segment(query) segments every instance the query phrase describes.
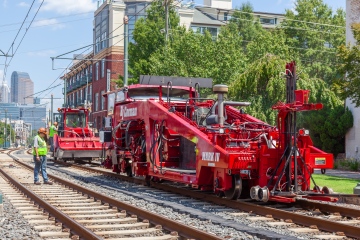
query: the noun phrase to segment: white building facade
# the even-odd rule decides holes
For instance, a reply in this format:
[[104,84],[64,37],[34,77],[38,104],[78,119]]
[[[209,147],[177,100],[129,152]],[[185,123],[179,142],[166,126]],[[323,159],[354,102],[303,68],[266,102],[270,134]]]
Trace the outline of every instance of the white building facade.
[[[354,124],[352,128],[347,132],[345,140],[346,141],[346,145],[345,149],[347,158],[354,158],[359,159],[360,157],[360,108],[356,108],[351,99],[346,99],[345,105],[349,108],[353,115],[354,120]],[[346,44],[350,43],[351,45],[355,45],[355,40],[350,26],[354,23],[360,23],[360,0],[346,0]]]

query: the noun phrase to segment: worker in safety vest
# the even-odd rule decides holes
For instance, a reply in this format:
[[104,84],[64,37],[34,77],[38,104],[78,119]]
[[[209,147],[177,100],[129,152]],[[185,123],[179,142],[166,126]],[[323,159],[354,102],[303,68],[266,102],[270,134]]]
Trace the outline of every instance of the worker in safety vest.
[[39,128],[38,133],[39,134],[34,137],[33,149],[33,153],[35,165],[34,172],[34,182],[36,185],[40,185],[39,178],[39,172],[41,168],[41,170],[42,176],[45,184],[49,184],[52,185],[53,183],[48,180],[46,169],[47,161],[47,156],[46,158],[47,152],[47,147],[45,138],[46,136],[46,129],[44,128]]
[[49,132],[49,136],[50,148],[50,152],[53,152],[54,150],[54,138],[53,140],[54,134],[58,134],[58,123],[56,122],[55,121],[51,127],[50,126]]

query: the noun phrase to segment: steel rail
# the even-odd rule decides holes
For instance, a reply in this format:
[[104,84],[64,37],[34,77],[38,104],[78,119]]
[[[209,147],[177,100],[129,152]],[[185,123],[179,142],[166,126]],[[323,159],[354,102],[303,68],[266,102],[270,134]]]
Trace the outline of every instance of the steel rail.
[[[42,199],[36,194],[30,190],[13,178],[0,168],[0,172],[17,188],[22,192],[28,197],[30,198],[38,205],[42,208],[58,221],[60,221],[65,227],[70,229],[71,233],[74,235],[78,235],[80,238],[92,240],[95,239],[103,239],[96,235],[88,229],[82,225],[75,221],[67,215],[58,210]],[[11,151],[7,154],[11,157],[15,158],[17,157],[11,156]]]
[[[283,210],[241,201],[237,201],[220,198],[216,196],[196,191],[188,191],[190,189],[174,187],[169,185],[152,182],[150,182],[150,186],[158,189],[190,197],[196,199],[216,204],[225,206],[247,212],[251,212],[263,216],[270,215],[276,219],[291,219],[293,223],[305,226],[312,226],[316,225],[319,230],[330,232],[343,232],[347,237],[359,238],[360,227],[353,226],[319,218],[314,218]],[[110,176],[126,181],[138,184],[147,185],[146,180],[137,178],[130,177],[98,169],[93,169],[88,167],[66,163],[59,161],[53,161],[56,163],[75,167],[81,169],[101,173],[105,175]],[[339,212],[350,217],[360,217],[360,211],[349,208],[349,210],[340,210],[345,208],[338,206],[332,210],[331,209],[335,205],[326,205],[319,203],[315,205],[320,211],[329,212]],[[353,213],[350,215],[351,210]]]
[[360,227],[353,226],[345,224],[324,219],[316,218],[286,211],[265,206],[258,205],[246,202],[224,199],[214,196],[202,193],[179,188],[175,188],[171,186],[163,184],[156,184],[156,188],[159,189],[189,196],[193,198],[199,199],[221,205],[247,212],[251,212],[260,215],[265,216],[270,215],[276,219],[291,219],[293,223],[306,226],[317,226],[318,229],[329,232],[342,232],[348,237],[358,238],[360,231]]
[[[109,203],[109,206],[116,207],[119,209],[125,210],[129,213],[137,215],[141,219],[145,219],[149,220],[152,224],[157,225],[161,225],[165,229],[169,231],[175,231],[181,236],[185,238],[194,239],[218,240],[223,239],[218,236],[201,231],[192,227],[190,227],[170,219],[164,217],[157,214],[153,213],[147,211],[128,204],[122,202],[91,190],[86,188],[58,177],[52,174],[47,175],[56,181],[65,185],[88,196],[105,203]],[[16,162],[30,169],[33,169],[32,166],[22,162],[16,157],[11,155]]]
[[299,206],[304,209],[317,209],[322,212],[327,214],[332,213],[338,213],[342,216],[347,217],[357,218],[360,217],[360,209],[350,208],[333,205],[327,204],[323,204],[319,202],[308,201],[306,200],[299,199],[292,205],[297,206]]

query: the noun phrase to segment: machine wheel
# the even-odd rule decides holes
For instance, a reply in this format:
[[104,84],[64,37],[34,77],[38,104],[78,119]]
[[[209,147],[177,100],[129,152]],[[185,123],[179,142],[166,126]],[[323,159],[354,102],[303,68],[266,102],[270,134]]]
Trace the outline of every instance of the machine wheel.
[[146,185],[146,186],[150,187],[151,185],[152,177],[148,175],[145,177]]
[[324,174],[326,173],[326,169],[321,169],[321,173]]
[[238,175],[232,175],[232,188],[224,192],[226,198],[234,200],[240,198],[242,190],[242,180],[240,176]]
[[57,158],[57,152],[53,151],[53,158],[56,162]]
[[126,168],[126,172],[127,176],[132,177],[133,176],[132,167],[130,166]]

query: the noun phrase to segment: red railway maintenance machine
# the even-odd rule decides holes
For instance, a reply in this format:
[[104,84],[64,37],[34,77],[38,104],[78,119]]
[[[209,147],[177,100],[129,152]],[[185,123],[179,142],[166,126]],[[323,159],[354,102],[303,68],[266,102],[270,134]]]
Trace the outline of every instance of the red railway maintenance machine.
[[[290,202],[295,201],[295,196],[327,198],[312,179],[314,168],[327,169],[333,167],[333,156],[314,147],[308,130],[296,128],[296,113],[300,111],[317,110],[322,109],[322,104],[308,103],[309,90],[296,90],[296,81],[295,62],[286,65],[286,84],[287,98],[285,103],[278,102],[273,109],[278,111],[277,126],[272,126],[245,113],[244,108],[251,103],[227,101],[224,95],[229,91],[226,85],[212,85],[212,79],[148,76],[140,76],[140,83],[119,89],[116,93],[112,123],[110,153],[104,165],[116,172],[126,173],[130,176],[144,176],[153,181],[166,180],[186,184],[197,189],[214,191],[218,195],[233,199],[247,196],[260,201],[273,201]],[[199,88],[212,88],[218,99],[202,98],[199,94]],[[316,190],[309,188],[312,180]]]
[[102,149],[102,144],[99,140],[99,137],[95,137],[93,131],[89,127],[88,120],[88,116],[89,110],[84,108],[75,109],[71,108],[59,108],[57,113],[54,114],[54,118],[58,123],[58,135],[54,134],[54,149],[53,156],[55,160],[60,159],[65,160],[91,160],[100,157]]

